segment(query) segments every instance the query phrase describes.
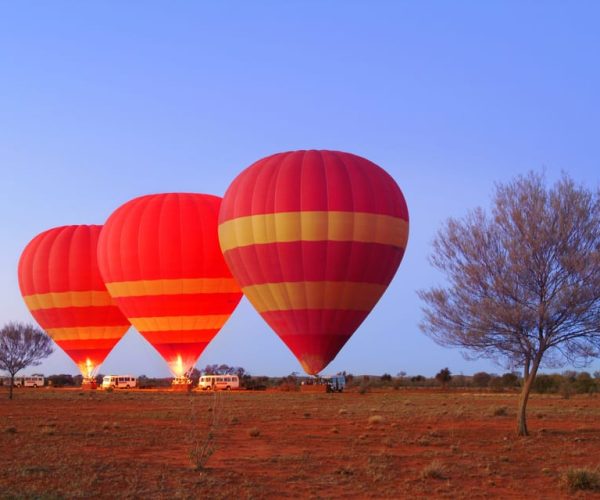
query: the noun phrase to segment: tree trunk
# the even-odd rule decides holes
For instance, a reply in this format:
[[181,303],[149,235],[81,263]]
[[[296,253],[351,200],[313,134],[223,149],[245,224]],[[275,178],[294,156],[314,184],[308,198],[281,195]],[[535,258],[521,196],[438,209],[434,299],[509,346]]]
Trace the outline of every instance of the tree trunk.
[[12,400],[13,398],[13,394],[14,378],[14,374],[11,374],[10,380],[9,395],[9,400]]
[[529,396],[534,379],[535,380],[541,359],[541,355],[536,355],[531,366],[529,366],[529,360],[526,364],[525,369],[525,373],[527,373],[519,399],[517,419],[517,435],[522,436],[527,436],[528,432],[526,420],[526,409]]

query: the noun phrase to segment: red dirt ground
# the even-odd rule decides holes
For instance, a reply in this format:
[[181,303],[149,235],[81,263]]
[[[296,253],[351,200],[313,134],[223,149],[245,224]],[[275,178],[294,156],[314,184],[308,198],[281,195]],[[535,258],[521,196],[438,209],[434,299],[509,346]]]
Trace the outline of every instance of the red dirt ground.
[[107,392],[51,389],[18,389],[12,402],[0,390],[0,498],[121,497],[167,498],[418,498],[593,498],[593,493],[568,491],[562,478],[568,467],[596,468],[600,463],[600,397],[532,396],[529,408],[530,437],[520,439],[514,434],[516,394],[502,394],[391,390],[386,392],[327,394],[287,392],[176,393],[140,390]]

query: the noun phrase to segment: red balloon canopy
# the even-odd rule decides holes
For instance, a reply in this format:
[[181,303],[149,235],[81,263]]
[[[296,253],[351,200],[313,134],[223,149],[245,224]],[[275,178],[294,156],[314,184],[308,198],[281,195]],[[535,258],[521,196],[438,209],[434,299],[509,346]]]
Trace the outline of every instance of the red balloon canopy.
[[125,333],[130,325],[113,301],[107,291],[98,269],[96,256],[97,242],[102,226],[94,225],[75,225],[54,228],[40,234],[29,243],[23,252],[18,265],[18,275],[21,292],[28,307],[37,322],[76,363],[84,376],[91,377],[115,345]]
[[220,245],[230,269],[251,303],[296,356],[307,373],[316,374],[328,365],[369,313],[387,288],[403,257],[408,237],[408,212],[405,200],[396,182],[381,168],[364,158],[344,152],[311,150],[280,153],[257,161],[235,179],[225,194],[219,216]]
[[228,319],[241,298],[242,294],[225,263],[218,242],[217,221],[221,198],[209,195],[185,193],[169,193],[143,196],[132,200],[119,207],[107,220],[100,237],[98,247],[98,263],[109,292],[130,322],[157,350],[167,362],[175,376],[183,376],[195,363],[202,352]]

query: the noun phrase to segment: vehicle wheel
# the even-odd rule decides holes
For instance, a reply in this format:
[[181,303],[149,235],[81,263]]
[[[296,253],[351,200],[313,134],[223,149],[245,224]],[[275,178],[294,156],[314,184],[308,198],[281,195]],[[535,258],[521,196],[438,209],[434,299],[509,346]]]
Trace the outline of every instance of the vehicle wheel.
[[35,384],[33,384],[33,388],[37,388],[37,385]]
[[226,390],[229,391],[231,390],[231,387],[230,386],[226,386]]
[[128,385],[127,384],[125,388],[128,389],[131,387]]

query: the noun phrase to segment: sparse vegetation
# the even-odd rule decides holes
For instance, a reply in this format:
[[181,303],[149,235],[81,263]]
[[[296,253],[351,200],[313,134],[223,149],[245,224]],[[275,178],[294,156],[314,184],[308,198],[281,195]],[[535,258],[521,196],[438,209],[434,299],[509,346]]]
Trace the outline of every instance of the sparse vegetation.
[[[579,468],[594,472],[597,464],[597,429],[594,423],[600,421],[600,399],[574,393],[569,401],[559,395],[533,395],[531,404],[534,414],[544,414],[544,420],[536,420],[526,447],[510,436],[512,420],[494,415],[496,408],[508,408],[509,417],[514,414],[515,392],[464,391],[448,392],[419,388],[396,391],[389,387],[375,389],[366,398],[355,391],[334,395],[293,392],[242,392],[216,393],[221,403],[215,404],[215,393],[174,393],[154,390],[106,392],[51,389],[41,391],[20,389],[17,404],[0,405],[0,483],[5,497],[76,497],[91,489],[101,496],[117,493],[132,497],[156,498],[169,491],[173,496],[208,498],[217,490],[222,497],[272,497],[285,490],[291,496],[308,497],[321,495],[325,484],[331,497],[386,497],[409,498],[471,496],[479,498],[490,494],[491,482],[502,480],[503,495],[518,498],[526,481],[536,480],[536,494],[547,499],[556,495],[558,473],[570,459]],[[536,454],[539,467],[530,468],[532,452]],[[7,388],[0,388],[0,398],[5,396]],[[128,466],[131,474],[120,474]],[[378,384],[379,376],[369,379]]]
[[497,417],[500,416],[507,416],[508,414],[508,410],[506,406],[500,406],[502,407],[498,407],[493,410],[493,415]]
[[434,460],[429,464],[422,469],[421,474],[421,479],[446,479],[446,470],[442,463],[438,460]]
[[563,480],[568,489],[574,492],[579,490],[586,491],[600,491],[600,471],[598,468],[594,469],[580,468],[569,468],[563,475]]
[[369,424],[374,425],[381,424],[385,421],[384,420],[383,416],[379,415],[371,415],[368,419]]

